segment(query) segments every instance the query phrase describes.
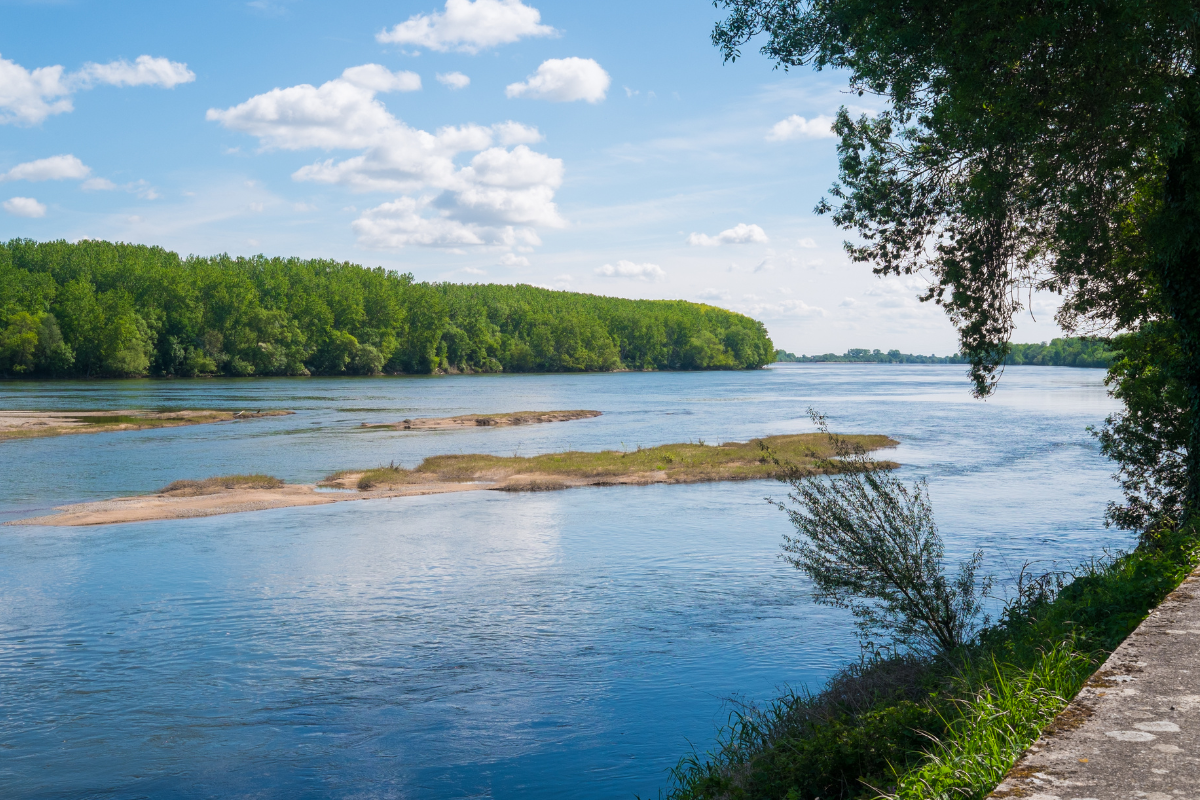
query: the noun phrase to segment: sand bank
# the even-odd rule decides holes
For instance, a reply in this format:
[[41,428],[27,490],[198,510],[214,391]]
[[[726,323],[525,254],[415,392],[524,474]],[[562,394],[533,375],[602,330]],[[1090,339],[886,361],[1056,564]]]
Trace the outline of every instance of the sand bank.
[[[720,444],[683,443],[626,451],[568,452],[526,457],[503,457],[479,454],[432,456],[412,470],[394,466],[336,472],[317,485],[284,484],[266,475],[228,476],[197,481],[178,481],[157,494],[57,507],[56,514],[6,523],[10,525],[80,526],[196,517],[284,507],[318,505],[347,501],[483,490],[506,491],[546,491],[588,486],[675,484],[772,478],[782,471],[769,454],[812,474],[839,471],[826,460],[834,455],[828,438],[822,434],[799,434]],[[876,435],[843,437],[869,451],[897,445],[896,440]],[[881,460],[880,468],[894,468],[899,464]]]
[[160,412],[137,410],[90,411],[30,411],[0,411],[0,440],[31,438],[72,434],[138,430],[246,420],[264,417],[288,415],[295,412],[285,410],[251,411],[187,410]]
[[362,423],[361,427],[371,429],[408,430],[438,430],[463,428],[508,426],[569,421],[600,416],[602,412],[590,410],[567,410],[563,411],[525,411],[495,414],[472,414],[441,418],[420,418],[406,419],[399,422],[374,424]]

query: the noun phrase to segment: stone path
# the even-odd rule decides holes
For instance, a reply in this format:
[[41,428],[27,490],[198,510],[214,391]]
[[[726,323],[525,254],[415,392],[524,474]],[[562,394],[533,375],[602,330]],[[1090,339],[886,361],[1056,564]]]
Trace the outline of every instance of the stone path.
[[1200,800],[1200,568],[1163,602],[1106,661],[1074,700],[1016,764],[990,798],[1024,798],[1036,800]]

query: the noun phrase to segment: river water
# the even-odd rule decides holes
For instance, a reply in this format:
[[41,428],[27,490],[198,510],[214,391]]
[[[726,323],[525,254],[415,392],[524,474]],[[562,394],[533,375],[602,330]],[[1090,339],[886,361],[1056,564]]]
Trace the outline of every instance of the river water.
[[[360,502],[98,528],[0,528],[0,795],[16,798],[628,798],[655,795],[681,754],[709,748],[733,697],[760,702],[802,684],[814,687],[859,651],[846,614],[814,605],[803,577],[776,557],[788,520],[762,500],[782,488],[771,481],[678,486],[608,487],[533,494],[477,493]],[[885,433],[902,441],[892,455],[909,477],[925,476],[951,557],[983,548],[988,569],[1003,581],[1029,559],[1066,566],[1131,542],[1127,534],[1102,527],[1104,505],[1119,494],[1087,428],[1115,410],[1097,369],[1010,367],[995,398],[972,401],[961,366],[778,365],[756,372],[409,378],[0,383],[0,409],[292,408],[294,416],[157,431],[72,436],[0,443],[0,522],[35,515],[63,503],[153,491],[175,479],[254,471],[309,483],[336,469],[416,462],[428,454],[462,452],[529,455],[548,451],[634,448],[678,441],[720,442],[812,430],[804,409],[817,405],[841,432]],[[424,432],[362,431],[358,424],[421,416],[573,408],[602,410],[597,419],[517,428]]]

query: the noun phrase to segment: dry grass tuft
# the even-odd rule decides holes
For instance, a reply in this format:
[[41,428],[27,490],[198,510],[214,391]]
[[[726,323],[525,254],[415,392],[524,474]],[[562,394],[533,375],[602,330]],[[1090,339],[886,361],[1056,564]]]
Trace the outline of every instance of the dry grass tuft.
[[275,489],[283,486],[284,482],[277,478],[261,474],[217,476],[201,480],[177,480],[162,489],[159,493],[180,496],[192,496],[210,494],[233,489]]

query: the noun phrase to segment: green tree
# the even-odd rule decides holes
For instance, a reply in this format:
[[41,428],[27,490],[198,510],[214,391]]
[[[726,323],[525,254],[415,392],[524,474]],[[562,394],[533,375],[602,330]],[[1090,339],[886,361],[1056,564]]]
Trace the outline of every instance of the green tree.
[[1196,6],[1183,0],[1093,0],[913,3],[882,0],[720,0],[730,15],[714,29],[713,40],[731,60],[754,35],[767,34],[762,52],[785,68],[804,64],[848,69],[852,90],[881,97],[887,106],[879,115],[854,118],[844,107],[837,118],[841,180],[823,206],[840,226],[859,232],[861,243],[846,245],[853,258],[873,263],[878,274],[924,271],[935,279],[925,298],[942,304],[957,327],[979,394],[988,394],[1005,359],[1014,318],[1028,289],[1064,293],[1063,325],[1129,328],[1167,316],[1178,326],[1181,357],[1179,377],[1186,390],[1189,415],[1186,506],[1200,509],[1200,80]]

